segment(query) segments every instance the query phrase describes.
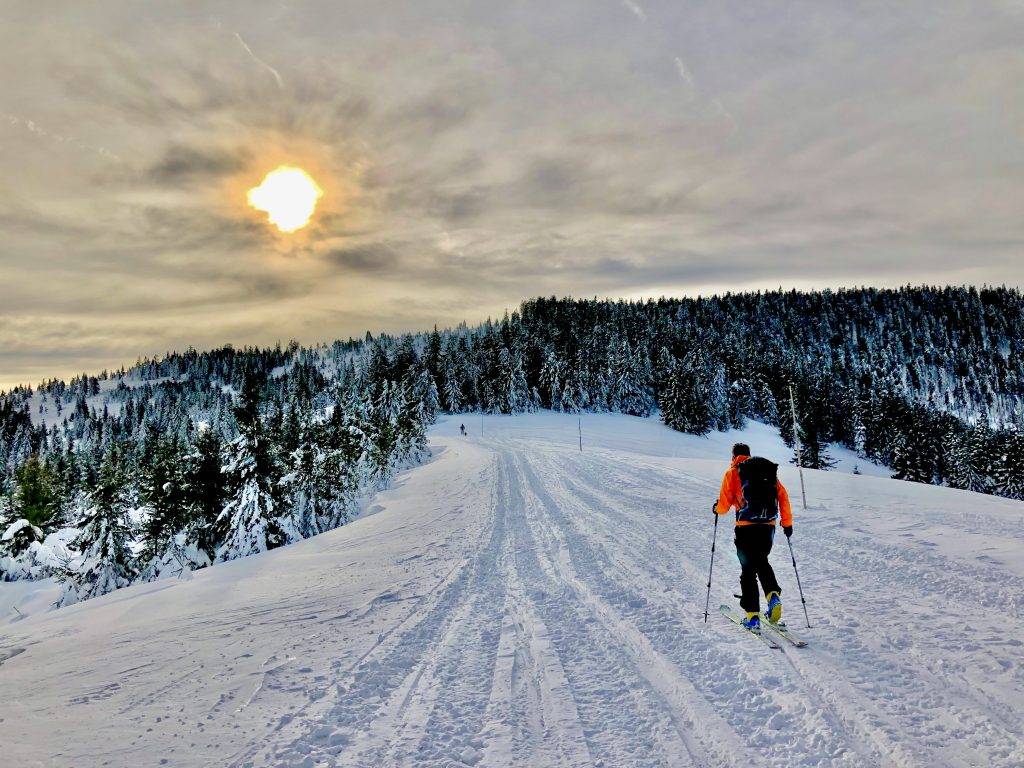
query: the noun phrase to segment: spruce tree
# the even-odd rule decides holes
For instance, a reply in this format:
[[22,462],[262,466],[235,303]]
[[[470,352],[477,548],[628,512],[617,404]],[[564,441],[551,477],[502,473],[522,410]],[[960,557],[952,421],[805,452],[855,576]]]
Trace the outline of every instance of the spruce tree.
[[519,353],[503,347],[499,354],[498,367],[499,383],[497,410],[503,413],[520,413],[530,409],[531,401],[529,390],[522,364],[522,360]]
[[713,419],[707,381],[697,374],[689,364],[681,361],[670,375],[659,406],[664,423],[675,430],[703,436],[712,430]]
[[454,358],[450,352],[443,355],[442,365],[442,389],[441,396],[444,409],[450,413],[458,413],[462,411],[464,406],[464,401],[461,382],[456,366]]
[[230,494],[217,522],[225,531],[225,537],[217,548],[216,561],[226,561],[264,552],[288,542],[297,532],[290,517],[282,512],[279,497],[279,485],[280,473],[260,410],[260,384],[255,375],[251,374],[246,379],[235,414],[240,435],[227,447],[224,470],[228,477]]
[[991,442],[988,430],[983,426],[977,426],[966,430],[951,448],[950,473],[949,481],[951,486],[956,488],[984,493],[991,491],[993,480],[991,473]]
[[285,491],[300,536],[309,537],[331,529],[346,521],[353,491],[357,484],[350,476],[356,466],[347,466],[342,453],[342,435],[334,436],[335,428],[345,429],[346,417],[337,418],[333,417],[325,423],[315,422],[308,416],[302,421],[302,441],[289,457],[288,470],[281,483]]
[[184,528],[188,518],[187,502],[185,488],[186,481],[184,459],[176,439],[160,439],[154,447],[149,463],[143,474],[140,497],[145,515],[142,525],[142,548],[140,559],[145,563],[160,556],[167,547],[170,539]]
[[542,402],[547,402],[552,410],[561,410],[562,384],[562,364],[551,348],[546,348],[543,353],[543,362],[538,375]]
[[377,488],[382,489],[387,487],[392,477],[400,439],[399,428],[399,414],[403,404],[398,386],[389,381],[385,380],[379,384],[377,395],[370,404],[367,425],[368,449],[367,456],[371,473]]
[[218,545],[227,537],[227,525],[217,526],[227,493],[227,478],[223,471],[223,445],[220,435],[214,428],[207,426],[199,430],[193,449],[186,459],[187,473],[185,479],[185,491],[189,513],[189,520],[186,526],[187,540],[195,545],[210,561],[214,559]]
[[998,493],[1009,498],[1024,500],[1024,433],[1018,430],[1007,430],[999,441],[999,467],[996,473],[996,478]]
[[176,437],[160,440],[154,454],[153,459],[143,478],[141,496],[146,514],[142,521],[140,563],[140,579],[145,581],[154,580],[166,575],[177,575],[210,564],[210,559],[197,543],[195,508],[189,496],[190,470],[189,463]]
[[639,354],[635,354],[625,342],[615,356],[613,375],[612,409],[630,415],[648,417],[654,409],[654,404],[648,372]]
[[123,458],[120,450],[113,446],[107,453],[100,467],[96,487],[81,498],[80,530],[73,547],[81,554],[58,575],[65,588],[58,602],[62,606],[99,596],[128,585],[135,577],[136,571],[130,545],[133,534],[128,516],[130,505],[123,469]]
[[420,410],[422,420],[426,424],[432,424],[436,421],[437,415],[440,410],[440,399],[436,384],[429,371],[424,368],[415,377],[412,387],[411,397]]
[[56,479],[52,470],[38,455],[32,455],[14,471],[15,492],[12,505],[14,514],[26,520],[32,525],[44,531],[55,526],[60,510],[60,501],[57,494]]
[[921,476],[919,454],[913,447],[909,438],[905,431],[901,430],[893,442],[893,451],[891,465],[893,479],[917,482],[926,482],[925,478]]

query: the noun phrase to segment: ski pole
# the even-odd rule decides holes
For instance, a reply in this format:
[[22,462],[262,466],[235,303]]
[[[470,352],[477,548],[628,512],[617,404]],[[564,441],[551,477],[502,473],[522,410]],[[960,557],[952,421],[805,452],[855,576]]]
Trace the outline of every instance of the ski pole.
[[805,620],[807,628],[811,628],[807,611],[806,602],[804,597],[795,559],[792,546],[791,539],[787,536],[787,541],[791,555],[791,558],[795,573],[801,600],[803,606],[803,610],[805,614]]
[[711,551],[711,561],[709,569],[709,575],[707,585],[707,596],[704,617],[704,623],[707,623],[709,612],[710,596],[714,558],[717,535],[718,518],[717,509],[717,501],[712,506],[715,515],[714,522],[714,526],[713,539]]

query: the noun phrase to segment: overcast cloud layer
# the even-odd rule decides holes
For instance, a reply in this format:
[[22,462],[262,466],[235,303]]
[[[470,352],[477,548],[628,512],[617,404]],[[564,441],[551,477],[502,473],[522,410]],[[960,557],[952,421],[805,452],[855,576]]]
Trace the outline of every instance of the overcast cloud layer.
[[[174,348],[332,338],[481,320],[536,294],[640,296],[777,286],[815,287],[915,282],[1024,284],[1024,14],[1019,2],[682,2],[678,0],[571,0],[567,2],[381,2],[199,3],[71,2],[40,5],[19,1],[0,4],[0,387],[119,364]],[[244,204],[244,192],[280,162],[307,167],[327,193],[312,225],[295,236],[280,236]]]

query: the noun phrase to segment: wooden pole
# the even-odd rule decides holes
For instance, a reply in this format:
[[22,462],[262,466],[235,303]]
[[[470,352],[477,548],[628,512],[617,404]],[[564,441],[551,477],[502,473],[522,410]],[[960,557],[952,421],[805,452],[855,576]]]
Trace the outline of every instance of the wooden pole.
[[802,507],[805,511],[807,506],[804,479],[802,471],[802,452],[799,434],[799,428],[796,414],[795,403],[795,399],[792,384],[789,389],[791,404],[791,411],[793,424],[794,440],[798,468],[801,486],[802,502]]
[[582,440],[581,416],[578,416],[578,421],[579,443],[579,447],[581,453],[583,451]]

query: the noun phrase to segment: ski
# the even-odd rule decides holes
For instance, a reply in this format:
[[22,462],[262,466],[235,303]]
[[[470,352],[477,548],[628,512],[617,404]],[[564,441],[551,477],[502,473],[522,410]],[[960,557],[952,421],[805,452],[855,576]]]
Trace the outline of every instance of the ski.
[[771,622],[766,619],[762,619],[762,627],[768,627],[772,630],[779,636],[783,638],[796,647],[800,648],[808,646],[806,641],[791,633],[787,626],[783,623],[778,624]]
[[760,639],[769,647],[777,650],[781,650],[781,646],[771,638],[766,635],[762,632],[753,632],[742,627],[741,620],[728,605],[722,604],[718,610],[731,621],[739,626],[750,634]]
[[[791,632],[786,624],[783,622],[777,624],[770,621],[762,614],[761,622],[762,628],[766,626],[775,630],[776,634],[789,642],[796,647],[807,647],[808,643]],[[734,598],[741,599],[741,594],[733,594]]]

